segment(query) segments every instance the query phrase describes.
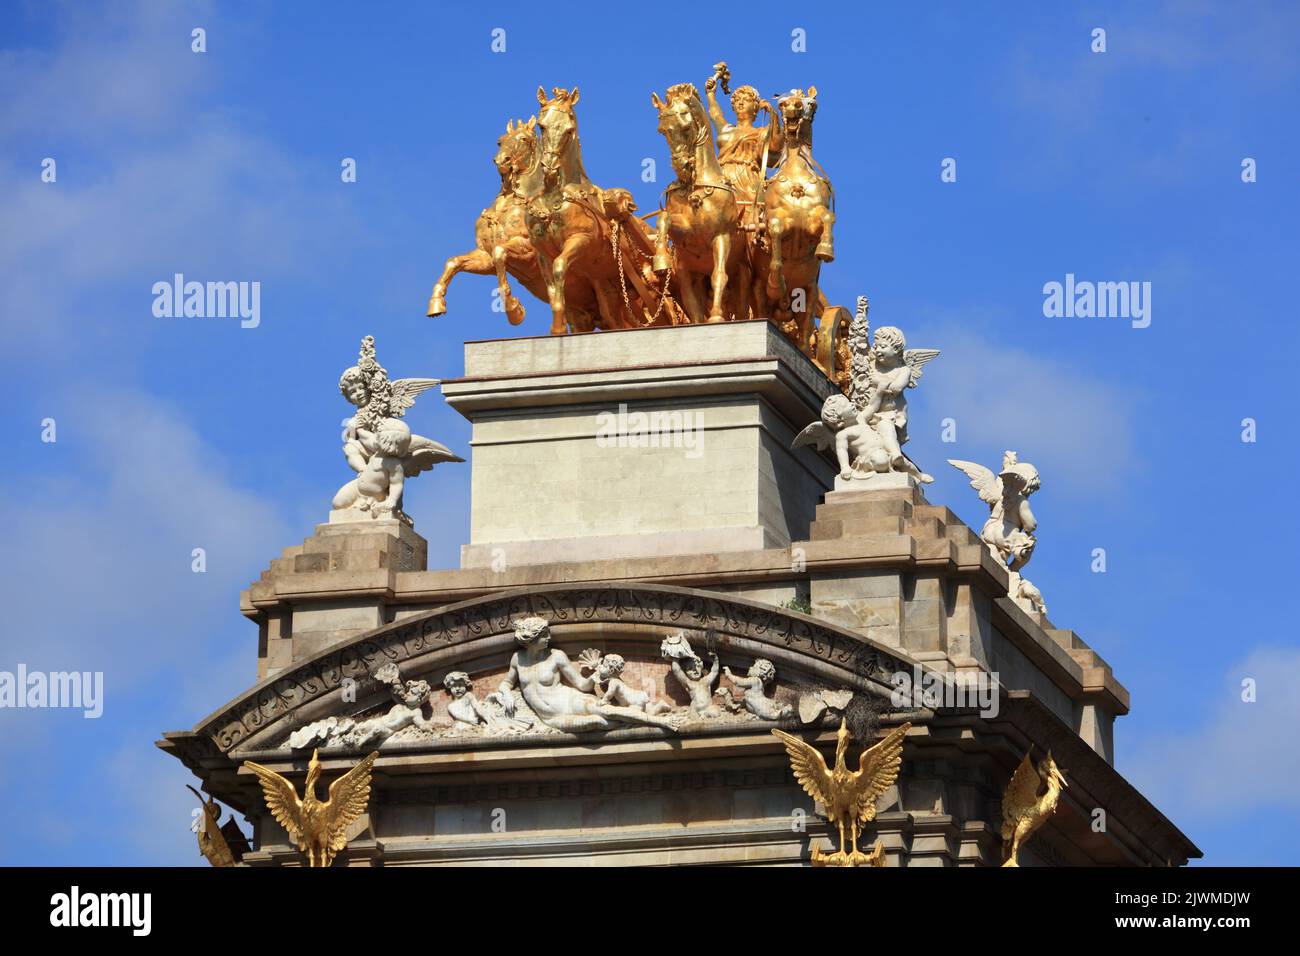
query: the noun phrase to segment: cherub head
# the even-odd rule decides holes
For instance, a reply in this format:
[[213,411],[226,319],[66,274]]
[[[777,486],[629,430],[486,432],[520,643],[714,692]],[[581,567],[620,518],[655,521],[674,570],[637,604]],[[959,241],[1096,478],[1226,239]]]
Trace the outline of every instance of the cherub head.
[[375,443],[377,452],[386,457],[405,457],[409,450],[411,439],[411,431],[405,423],[397,419],[388,418],[381,422],[375,435]]
[[828,397],[824,403],[821,413],[821,419],[824,424],[833,431],[837,431],[853,423],[858,411],[856,406],[850,398],[838,392]]
[[1019,462],[1017,453],[1013,451],[1006,451],[1003,458],[1001,477],[1006,484],[1010,478],[1019,486],[1020,493],[1027,497],[1031,495],[1040,488],[1040,477],[1036,467],[1028,463]]
[[757,89],[751,85],[743,85],[735,89],[731,97],[731,105],[738,121],[742,123],[752,123],[756,117],[759,109],[760,99]]
[[600,680],[604,681],[619,677],[622,673],[626,665],[624,658],[617,654],[604,654],[597,668],[597,674]]
[[748,674],[751,677],[758,677],[765,685],[771,682],[776,676],[776,669],[770,660],[760,658],[755,660],[749,669]]
[[432,687],[427,681],[420,679],[406,682],[401,691],[401,697],[404,703],[411,707],[422,705],[432,692]]
[[533,616],[520,619],[514,623],[514,632],[517,643],[523,646],[531,646],[535,644],[543,649],[549,644],[550,636],[549,624],[544,618]]
[[370,402],[370,394],[369,379],[365,372],[358,366],[353,366],[344,371],[339,381],[339,388],[344,397],[352,404],[359,408],[363,408]]
[[878,364],[887,364],[896,365],[902,361],[906,344],[903,333],[899,328],[891,326],[883,326],[876,330],[872,348],[874,358]]
[[471,680],[466,672],[458,671],[448,672],[443,681],[444,686],[453,699],[460,699],[467,693],[471,685]]

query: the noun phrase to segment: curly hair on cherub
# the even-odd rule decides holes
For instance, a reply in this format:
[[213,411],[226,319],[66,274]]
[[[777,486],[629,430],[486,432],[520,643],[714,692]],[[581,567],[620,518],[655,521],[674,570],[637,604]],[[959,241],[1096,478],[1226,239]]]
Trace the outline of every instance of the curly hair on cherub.
[[882,326],[876,330],[874,337],[874,347],[900,352],[906,348],[905,338],[901,329],[891,326]]
[[749,670],[751,675],[759,678],[765,685],[774,679],[776,675],[776,670],[772,662],[766,659],[760,658],[755,660]]
[[468,689],[471,685],[471,680],[468,674],[462,671],[452,671],[445,675],[443,682],[444,687],[450,692],[454,693],[457,688]]
[[625,659],[620,654],[605,654],[601,659],[598,668],[598,672],[603,680],[611,677],[617,677],[621,675],[626,665]]
[[824,402],[821,413],[821,420],[829,428],[836,430],[851,424],[858,410],[853,401],[841,393],[830,395]]

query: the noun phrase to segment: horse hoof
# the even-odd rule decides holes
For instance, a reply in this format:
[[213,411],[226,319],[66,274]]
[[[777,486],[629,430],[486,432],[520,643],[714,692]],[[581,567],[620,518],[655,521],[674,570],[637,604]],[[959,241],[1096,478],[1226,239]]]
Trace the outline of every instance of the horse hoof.
[[815,251],[816,258],[825,263],[834,262],[834,254],[833,245],[825,244],[817,247]]
[[445,299],[440,296],[435,295],[430,298],[428,305],[427,312],[427,317],[436,317],[446,313],[447,309]]
[[724,316],[720,315],[710,315],[706,321],[711,324],[721,323],[725,322]]
[[525,310],[521,303],[515,297],[511,296],[506,303],[506,312],[508,320],[510,324],[516,326],[522,323],[525,317]]

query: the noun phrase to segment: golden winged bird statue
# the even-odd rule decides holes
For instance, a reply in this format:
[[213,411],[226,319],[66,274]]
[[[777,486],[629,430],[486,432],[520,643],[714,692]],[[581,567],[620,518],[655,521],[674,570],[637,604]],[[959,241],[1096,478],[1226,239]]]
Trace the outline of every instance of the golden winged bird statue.
[[338,852],[347,844],[347,829],[367,808],[371,784],[371,771],[379,752],[373,752],[329,786],[327,801],[321,803],[316,796],[316,786],[320,776],[319,752],[314,750],[308,768],[303,797],[299,799],[293,784],[279,774],[251,761],[244,763],[259,778],[267,807],[302,852],[307,855],[310,867],[329,867]]
[[[1068,784],[1049,751],[1044,759],[1035,767],[1027,753],[1013,774],[1003,797],[1001,834],[1005,858],[1004,867],[1019,867],[1018,856],[1021,845],[1030,838],[1057,809],[1061,792]],[[1045,787],[1044,793],[1038,792]]]
[[219,824],[221,810],[215,798],[204,799],[203,795],[191,786],[185,785],[198,798],[203,808],[203,821],[197,829],[198,846],[202,854],[213,867],[235,867],[248,849],[247,841],[232,817],[223,826]]
[[813,866],[884,866],[883,844],[878,841],[870,854],[861,852],[856,845],[863,826],[875,818],[877,800],[897,779],[901,763],[902,743],[912,724],[905,722],[872,747],[862,750],[857,771],[849,770],[844,759],[851,737],[846,723],[842,719],[837,737],[834,769],[829,768],[820,751],[806,741],[778,729],[771,731],[785,746],[795,778],[809,795],[824,806],[826,815],[839,831],[840,850],[827,854],[815,847],[812,854]]

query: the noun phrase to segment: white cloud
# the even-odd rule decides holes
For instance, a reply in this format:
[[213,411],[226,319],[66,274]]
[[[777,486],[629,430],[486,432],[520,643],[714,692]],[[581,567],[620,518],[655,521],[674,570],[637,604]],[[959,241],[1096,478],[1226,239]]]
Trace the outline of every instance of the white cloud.
[[[194,799],[183,787],[194,778],[183,766],[151,746],[162,731],[189,725],[256,679],[256,628],[238,614],[237,595],[294,535],[270,503],[232,483],[220,455],[165,403],[142,392],[89,388],[68,396],[59,414],[59,442],[48,447],[49,466],[25,476],[39,492],[34,506],[13,510],[0,561],[0,575],[22,600],[12,602],[0,640],[0,669],[65,670],[104,671],[104,714],[96,721],[59,710],[6,713],[0,760],[40,769],[6,785],[2,804],[41,807],[31,839],[17,862],[176,863],[191,859],[193,836],[186,827]],[[209,571],[199,575],[191,571],[191,550],[205,548]]]
[[[941,353],[917,387],[917,405],[923,400],[928,422],[923,429],[914,423],[910,429],[918,461],[933,472],[936,467],[948,471],[945,458],[971,458],[971,449],[982,449],[989,466],[999,463],[1003,450],[1014,449],[1040,470],[1055,492],[1093,496],[1119,487],[1133,466],[1135,437],[1129,423],[1136,392],[1131,385],[1119,385],[1064,362],[1055,361],[975,335],[969,329],[948,324],[926,324],[926,340],[908,344],[941,346]],[[938,442],[938,421],[951,417],[957,422],[958,446]],[[993,369],[1006,370],[1003,374],[990,374]]]
[[[1300,746],[1295,745],[1294,728],[1300,724],[1300,648],[1261,647],[1224,672],[1215,693],[1205,702],[1203,722],[1187,732],[1147,737],[1136,743],[1131,757],[1124,760],[1124,771],[1141,791],[1174,820],[1188,826],[1200,821],[1218,823],[1227,809],[1240,817],[1267,809],[1300,810]],[[1248,679],[1255,681],[1256,701],[1244,702],[1242,681]]]
[[[10,136],[31,131],[52,139],[81,138],[109,133],[138,133],[172,121],[188,99],[203,86],[207,63],[190,49],[190,30],[211,18],[209,3],[178,4],[123,0],[109,4],[90,6],[70,3],[58,5],[55,14],[57,44],[51,49],[9,49],[0,51],[0,88],[11,92],[0,100],[0,129]],[[16,19],[22,14],[11,8],[4,16]]]

